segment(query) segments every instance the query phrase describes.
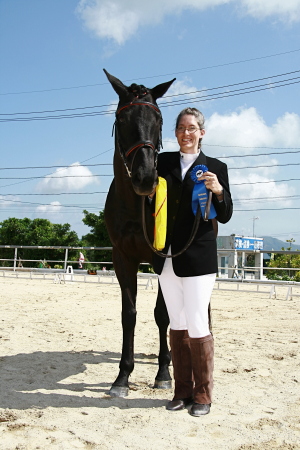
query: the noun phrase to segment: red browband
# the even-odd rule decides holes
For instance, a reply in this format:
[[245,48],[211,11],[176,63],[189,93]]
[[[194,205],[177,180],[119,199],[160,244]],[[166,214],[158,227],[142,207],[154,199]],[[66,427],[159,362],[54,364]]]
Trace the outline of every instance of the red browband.
[[156,110],[159,114],[160,112],[160,111],[158,107],[154,104],[149,102],[133,102],[135,101],[128,103],[119,108],[116,112],[116,116],[117,115],[124,109],[128,107],[136,105],[139,106],[149,106]]

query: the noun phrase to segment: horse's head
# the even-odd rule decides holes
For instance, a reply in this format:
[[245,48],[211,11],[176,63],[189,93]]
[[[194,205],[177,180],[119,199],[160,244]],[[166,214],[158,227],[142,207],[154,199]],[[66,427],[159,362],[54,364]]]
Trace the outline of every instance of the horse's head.
[[122,158],[128,174],[131,179],[134,191],[139,195],[149,195],[153,190],[157,183],[157,173],[156,169],[157,155],[160,149],[161,141],[162,116],[156,102],[157,99],[163,96],[175,79],[169,82],[158,85],[150,90],[142,85],[133,84],[127,88],[121,81],[104,70],[109,81],[119,97],[119,102],[116,114],[115,128],[116,140],[116,145]]

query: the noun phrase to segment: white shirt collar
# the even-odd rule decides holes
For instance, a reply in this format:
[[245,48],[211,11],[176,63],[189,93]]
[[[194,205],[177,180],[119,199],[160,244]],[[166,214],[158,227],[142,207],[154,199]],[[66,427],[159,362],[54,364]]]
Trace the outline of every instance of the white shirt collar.
[[200,153],[200,149],[196,154],[194,153],[190,154],[192,153],[184,153],[180,151],[180,155],[181,159],[182,159],[186,162],[188,162],[195,161],[198,157]]

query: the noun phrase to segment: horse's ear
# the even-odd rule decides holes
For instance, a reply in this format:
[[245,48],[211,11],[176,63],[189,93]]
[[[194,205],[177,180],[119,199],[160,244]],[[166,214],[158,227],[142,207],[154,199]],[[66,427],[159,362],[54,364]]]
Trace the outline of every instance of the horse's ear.
[[117,78],[108,73],[104,68],[103,70],[112,86],[115,91],[119,96],[120,97],[128,92],[127,87]]
[[160,84],[150,90],[155,100],[163,96],[167,91],[171,85],[176,79],[175,77],[173,80]]

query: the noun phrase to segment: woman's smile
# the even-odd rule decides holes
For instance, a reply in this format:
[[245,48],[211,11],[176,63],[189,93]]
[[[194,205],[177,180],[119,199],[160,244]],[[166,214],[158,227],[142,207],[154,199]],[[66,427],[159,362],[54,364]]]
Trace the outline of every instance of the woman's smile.
[[190,114],[186,114],[181,117],[175,132],[180,149],[184,153],[198,153],[199,149],[199,139],[205,134],[205,130],[199,128],[199,124],[194,116]]

